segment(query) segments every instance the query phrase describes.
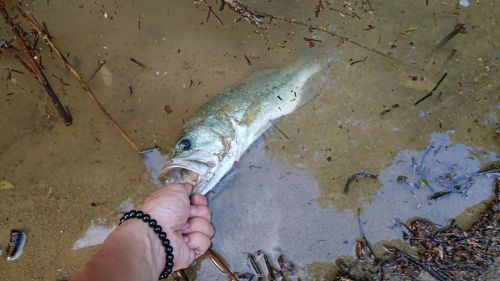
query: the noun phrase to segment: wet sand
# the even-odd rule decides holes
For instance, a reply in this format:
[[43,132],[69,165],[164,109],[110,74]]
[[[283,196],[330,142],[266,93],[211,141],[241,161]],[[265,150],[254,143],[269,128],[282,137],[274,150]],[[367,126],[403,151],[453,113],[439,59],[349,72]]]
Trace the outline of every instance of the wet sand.
[[[321,277],[320,265],[330,266],[339,255],[354,255],[353,242],[360,235],[356,219],[357,208],[361,208],[364,229],[373,241],[398,239],[387,228],[393,211],[405,210],[398,215],[402,220],[430,211],[437,223],[442,223],[474,206],[491,194],[487,179],[475,185],[468,197],[446,198],[433,205],[440,211],[430,209],[423,199],[431,193],[419,189],[424,208],[418,208],[411,194],[398,188],[393,179],[400,175],[411,175],[410,165],[398,166],[400,160],[411,162],[405,155],[421,156],[436,134],[449,137],[449,146],[461,146],[465,151],[445,155],[440,160],[463,168],[460,173],[473,172],[487,162],[498,161],[499,141],[498,28],[498,4],[483,1],[464,7],[452,0],[443,2],[403,1],[391,3],[371,1],[372,9],[360,2],[330,3],[315,18],[314,3],[277,1],[247,4],[269,13],[289,16],[320,25],[397,59],[393,60],[320,32],[310,33],[304,28],[273,20],[268,31],[259,31],[245,20],[235,21],[236,15],[228,9],[216,13],[225,25],[218,24],[213,15],[207,20],[207,8],[188,1],[165,2],[155,1],[103,1],[25,2],[40,22],[45,22],[60,48],[69,54],[68,59],[88,78],[97,69],[97,60],[106,60],[106,64],[90,82],[96,94],[111,114],[142,148],[159,145],[165,153],[176,140],[184,120],[211,97],[256,71],[283,66],[293,61],[308,47],[303,37],[316,38],[314,49],[333,64],[309,85],[318,96],[304,107],[275,123],[286,136],[272,128],[255,144],[209,197],[217,230],[213,245],[237,271],[249,271],[245,253],[261,249],[276,256],[281,251],[302,268],[298,275],[316,281]],[[13,73],[8,81],[6,68],[23,69],[9,57],[1,55],[1,96],[0,179],[8,180],[15,188],[0,191],[0,248],[5,249],[10,229],[24,229],[29,236],[24,253],[17,261],[8,262],[0,255],[0,280],[67,280],[95,250],[95,246],[74,250],[75,241],[83,237],[93,221],[100,220],[103,226],[112,227],[120,216],[120,205],[127,200],[136,207],[156,187],[150,180],[142,159],[118,135],[59,62],[51,59],[45,45],[42,54],[45,71],[63,79],[68,86],[49,76],[63,103],[69,106],[75,120],[69,128],[60,121],[42,89],[28,74]],[[201,280],[226,280],[205,259],[190,272]],[[364,172],[383,175],[378,181],[363,180],[355,184],[347,196],[342,193],[346,182],[353,173]],[[439,49],[434,47],[459,22],[468,23],[468,31],[453,38]],[[414,102],[427,94],[446,71],[447,76],[434,95],[415,107]],[[131,57],[145,64],[145,69],[130,61]],[[0,38],[11,38],[1,29]],[[471,223],[472,215],[463,224]]]

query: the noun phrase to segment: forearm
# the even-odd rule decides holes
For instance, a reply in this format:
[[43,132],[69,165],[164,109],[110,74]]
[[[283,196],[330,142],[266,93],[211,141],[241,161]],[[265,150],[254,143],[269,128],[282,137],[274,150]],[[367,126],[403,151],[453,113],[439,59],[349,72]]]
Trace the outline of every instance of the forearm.
[[131,219],[122,224],[110,234],[93,257],[87,262],[73,278],[72,281],[83,281],[92,280],[99,281],[104,280],[108,281],[121,280],[157,280],[164,266],[165,260],[165,254],[164,249],[157,234],[145,223],[137,219]]

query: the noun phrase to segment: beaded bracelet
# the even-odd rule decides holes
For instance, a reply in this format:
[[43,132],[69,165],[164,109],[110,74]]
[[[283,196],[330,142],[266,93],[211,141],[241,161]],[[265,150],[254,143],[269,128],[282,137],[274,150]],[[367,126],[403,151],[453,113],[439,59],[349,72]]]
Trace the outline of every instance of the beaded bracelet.
[[165,249],[166,254],[166,258],[165,269],[160,273],[159,280],[167,278],[170,273],[172,273],[174,256],[173,253],[173,249],[171,245],[170,247],[170,242],[167,238],[167,234],[163,231],[161,226],[157,224],[156,220],[151,218],[151,216],[139,210],[132,210],[125,213],[120,220],[120,224],[127,220],[131,218],[135,218],[140,219],[146,223],[153,228],[154,232],[158,234],[162,244]]

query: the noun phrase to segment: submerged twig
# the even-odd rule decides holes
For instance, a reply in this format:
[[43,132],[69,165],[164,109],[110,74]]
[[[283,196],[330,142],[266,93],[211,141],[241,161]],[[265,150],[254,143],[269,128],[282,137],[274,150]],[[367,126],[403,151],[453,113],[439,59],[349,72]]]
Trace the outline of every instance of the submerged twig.
[[[216,18],[217,22],[222,25],[224,25],[222,21],[218,15],[215,12],[211,5],[209,4],[204,0],[199,0],[197,1],[207,6],[209,10],[207,16],[206,21],[208,22],[210,15],[213,14]],[[225,2],[226,1],[222,0],[221,3],[221,8],[218,10],[222,10]]]
[[280,129],[276,124],[272,123],[272,126],[277,130],[288,140],[290,139],[286,133],[285,135],[285,132]]
[[260,13],[252,10],[247,6],[243,4],[236,0],[223,0],[233,11],[239,14],[248,21],[253,24],[260,29],[266,29],[269,27],[262,20]]
[[427,199],[431,201],[433,200],[437,200],[437,199],[450,194],[451,193],[453,192],[451,191],[442,191],[434,193],[427,197]]
[[366,55],[363,59],[350,62],[350,65],[353,65],[361,62],[365,62],[367,58],[367,57]]
[[436,90],[447,75],[447,72],[445,72],[439,80],[431,91],[426,95],[420,99],[415,102],[414,105],[415,106],[417,105],[434,94],[435,90]]
[[264,259],[268,274],[268,280],[271,281],[275,281],[275,277],[276,278],[274,274],[275,269],[273,267],[270,261],[268,256],[264,253],[263,252]]
[[359,47],[388,59],[395,61],[401,64],[407,64],[402,61],[389,55],[382,52],[373,48],[366,46],[346,36],[340,35],[334,32],[329,30],[325,27],[316,25],[312,25],[296,19],[287,17],[277,16],[260,11],[256,11],[257,14],[264,17],[269,17],[269,18],[287,22],[291,24],[299,25],[308,28],[309,31],[316,30],[330,35],[337,38],[341,39],[342,41],[350,43]]
[[450,40],[458,34],[465,34],[467,31],[467,25],[463,23],[457,23],[459,24],[455,25],[453,30],[451,31],[446,35],[437,43],[435,48],[436,50],[440,48]]
[[259,266],[255,260],[255,257],[251,254],[249,253],[247,256],[247,258],[252,268],[256,274],[257,278],[262,277],[262,272]]
[[[5,40],[0,40],[0,52],[3,51],[9,54],[21,64],[27,70],[33,75],[36,76],[36,74],[32,68],[17,54]],[[16,71],[10,70],[11,71],[15,72]]]
[[[65,65],[67,70],[74,75],[82,87],[85,92],[110,122],[113,126],[124,139],[136,152],[140,152],[140,149],[138,147],[118,124],[108,112],[93,93],[90,87],[80,74],[72,65],[55,44],[52,40],[50,35],[46,31],[36,20],[28,15],[19,5],[16,0],[12,0],[13,5],[20,15],[21,15],[29,22],[32,27],[45,41],[50,48],[52,52],[56,53],[61,59]],[[0,3],[3,3],[3,0],[0,0]]]
[[410,263],[426,271],[435,278],[440,281],[443,281],[450,280],[450,276],[439,269],[435,268],[428,264],[420,261],[416,258],[399,249],[395,247],[390,247],[386,246],[386,248],[390,251],[395,253],[400,256],[404,258]]
[[143,68],[146,68],[146,65],[131,57],[130,56],[130,61],[134,63]]
[[[21,49],[26,56],[28,60],[31,65],[32,72],[34,72],[36,80],[43,86],[47,93],[53,105],[64,122],[68,126],[72,124],[72,118],[71,114],[68,109],[64,107],[56,94],[42,70],[40,65],[35,59],[32,53],[24,40],[19,27],[14,23],[12,19],[7,12],[4,0],[0,0],[0,13],[3,17],[7,25],[13,34],[19,45]],[[15,0],[13,2],[17,4]]]
[[101,69],[107,61],[105,60],[98,60],[98,65],[96,69],[90,76],[88,80],[90,82],[96,75]]

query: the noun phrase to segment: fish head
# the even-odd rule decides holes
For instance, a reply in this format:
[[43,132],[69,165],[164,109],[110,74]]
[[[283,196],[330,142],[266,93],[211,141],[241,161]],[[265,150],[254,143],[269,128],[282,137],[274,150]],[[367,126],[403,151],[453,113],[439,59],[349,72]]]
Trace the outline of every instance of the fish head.
[[160,175],[160,179],[166,183],[189,183],[194,186],[193,193],[198,193],[205,194],[211,190],[231,167],[236,159],[236,155],[229,147],[234,147],[231,142],[231,138],[226,138],[219,133],[208,127],[199,126],[191,130],[186,130],[184,134],[180,137],[170,152],[170,159],[165,164]]

